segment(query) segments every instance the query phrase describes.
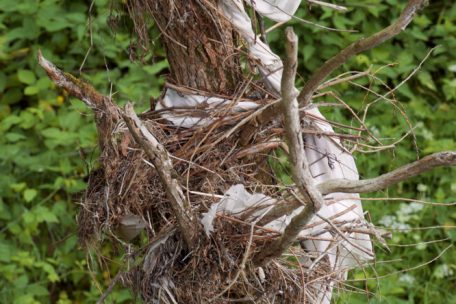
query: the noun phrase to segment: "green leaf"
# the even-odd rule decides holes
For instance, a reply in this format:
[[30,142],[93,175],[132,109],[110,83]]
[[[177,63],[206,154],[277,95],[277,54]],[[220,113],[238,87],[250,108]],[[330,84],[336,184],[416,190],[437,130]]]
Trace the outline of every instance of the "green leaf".
[[32,295],[40,297],[49,295],[49,293],[48,289],[41,285],[37,284],[31,284],[27,286],[26,291],[28,293]]
[[56,216],[51,211],[51,210],[46,207],[42,206],[37,206],[33,212],[34,213],[36,217],[38,222],[56,223],[59,222]]
[[158,73],[162,70],[168,67],[168,65],[169,65],[167,60],[162,60],[152,65],[144,66],[143,69],[149,74],[154,75]]
[[0,125],[2,130],[6,131],[7,130],[12,126],[21,122],[21,118],[17,116],[13,115],[11,115],[7,117],[2,121],[1,121]]
[[48,128],[43,130],[42,131],[43,136],[47,138],[58,139],[64,139],[66,134],[59,129],[57,128]]
[[26,202],[30,202],[37,196],[38,192],[34,189],[26,189],[23,193],[23,197]]
[[4,88],[5,89],[7,81],[7,79],[4,73],[2,72],[0,72],[0,92],[3,92]]
[[306,62],[310,60],[315,52],[315,46],[311,45],[313,44],[308,44],[303,47],[303,51],[304,59]]
[[436,87],[431,75],[428,71],[420,71],[422,72],[418,73],[418,78],[421,83],[428,88],[435,91],[436,89]]
[[6,204],[0,199],[0,220],[11,220],[12,217],[11,214],[10,210]]
[[23,98],[22,91],[20,88],[10,88],[4,93],[2,98],[1,99],[1,103],[4,104],[14,104],[21,100],[22,96]]
[[41,268],[47,273],[48,277],[48,279],[52,282],[56,282],[60,280],[60,279],[54,267],[49,263],[43,261],[41,262],[36,263],[36,266]]
[[25,88],[24,93],[24,94],[28,96],[32,95],[36,95],[39,91],[39,88],[36,86],[29,86]]
[[35,83],[36,79],[35,75],[32,71],[28,70],[19,70],[17,73],[19,81],[20,81],[23,83],[30,85],[34,83]]
[[4,262],[8,263],[11,261],[11,257],[14,250],[13,246],[6,244],[0,242],[0,262]]
[[10,132],[6,134],[5,137],[9,142],[16,142],[27,138],[26,136],[21,133]]

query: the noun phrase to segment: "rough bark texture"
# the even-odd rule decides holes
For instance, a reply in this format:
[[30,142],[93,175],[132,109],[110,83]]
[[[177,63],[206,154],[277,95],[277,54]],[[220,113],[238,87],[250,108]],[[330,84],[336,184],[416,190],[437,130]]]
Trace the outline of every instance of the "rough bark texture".
[[176,84],[210,92],[230,95],[234,92],[241,77],[239,54],[235,49],[234,40],[234,33],[228,21],[221,18],[216,10],[218,0],[135,0],[133,5],[134,9],[130,9],[130,14],[134,13],[133,19],[138,18],[139,10],[146,14],[147,12],[151,13],[162,35],[171,71],[170,79]]

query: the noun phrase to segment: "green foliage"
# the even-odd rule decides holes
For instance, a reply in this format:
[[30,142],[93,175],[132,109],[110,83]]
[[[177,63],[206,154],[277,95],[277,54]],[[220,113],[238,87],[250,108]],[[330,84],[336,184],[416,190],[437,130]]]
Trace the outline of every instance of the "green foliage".
[[[155,60],[156,64],[144,66],[130,61],[127,55],[130,44],[129,34],[121,31],[113,33],[106,23],[111,14],[108,1],[96,1],[90,14],[87,1],[28,0],[1,0],[0,8],[0,191],[0,303],[94,303],[110,280],[107,273],[98,273],[98,268],[91,272],[87,263],[96,264],[85,256],[84,252],[77,243],[75,218],[79,197],[86,186],[86,178],[89,170],[96,165],[97,151],[97,137],[92,115],[81,102],[68,97],[67,93],[56,88],[37,64],[36,56],[38,49],[65,71],[78,74],[82,63],[82,76],[92,83],[99,90],[107,94],[112,93],[121,103],[132,99],[141,110],[147,108],[150,96],[158,96],[162,79],[156,75],[168,65],[159,50],[155,57],[145,57],[145,61]],[[117,303],[131,302],[132,296],[129,291],[118,289],[109,298]]]
[[[110,13],[108,0],[95,1],[91,12],[87,1],[27,0],[1,0],[0,6],[0,173],[0,303],[94,303],[109,281],[108,273],[96,268],[91,256],[86,257],[77,244],[75,219],[78,197],[86,185],[87,172],[96,165],[96,132],[91,114],[84,105],[56,88],[37,65],[36,56],[38,49],[65,71],[79,73],[104,94],[113,94],[120,103],[133,99],[141,110],[147,108],[150,96],[158,96],[163,79],[157,76],[167,65],[162,49],[158,46],[143,61],[155,63],[146,66],[128,59],[131,39],[122,23],[114,33],[107,25],[108,20],[126,21]],[[430,5],[418,16],[404,33],[377,48],[352,58],[339,72],[371,68],[379,71],[375,74],[390,87],[403,81],[434,46],[439,45],[413,78],[398,89],[395,96],[402,104],[413,126],[421,155],[455,148],[456,112],[456,53],[456,5],[449,1],[431,1]],[[390,253],[378,246],[377,251],[379,260],[395,261],[376,265],[377,274],[385,278],[354,284],[362,293],[341,294],[338,301],[342,303],[426,303],[456,303],[455,288],[456,254],[453,248],[448,249],[441,258],[427,265],[406,273],[400,271],[430,261],[456,240],[456,232],[451,228],[435,228],[423,230],[395,232]],[[357,29],[358,33],[324,31],[295,20],[291,22],[300,39],[300,72],[303,81],[326,60],[352,41],[381,29],[397,17],[404,2],[396,0],[371,0],[362,2],[344,1],[351,10],[344,14],[320,7],[307,8],[304,1],[297,16],[322,25],[343,29]],[[364,205],[375,222],[393,228],[440,226],[455,226],[456,212],[450,207],[426,206],[394,202],[365,201]],[[456,170],[440,169],[400,184],[376,196],[405,197],[444,202],[456,201]],[[414,159],[416,155],[413,140],[409,137],[392,151],[356,155],[361,175],[370,178]],[[383,138],[399,138],[407,132],[408,124],[400,113],[388,103],[381,102],[372,107],[367,124],[374,133]],[[356,86],[341,84],[331,88],[357,111],[361,111],[367,100],[375,99]],[[279,151],[271,160],[284,183],[290,182],[286,157]],[[115,303],[132,302],[132,295],[126,290],[118,289],[108,298]],[[275,30],[268,35],[274,50],[283,49],[282,30]],[[352,123],[347,112],[338,109],[325,111],[333,120]],[[359,85],[369,85],[373,91],[386,93],[386,89],[379,83],[361,79],[355,82]],[[373,269],[351,275],[355,279],[375,276]],[[417,244],[407,247],[398,247],[398,244]],[[336,102],[329,97],[319,101]],[[437,243],[422,242],[447,239]],[[395,62],[393,67],[379,68]],[[366,297],[365,290],[373,294]]]
[[[443,150],[456,150],[455,136],[456,132],[456,56],[455,52],[456,4],[450,1],[430,1],[430,5],[418,16],[407,29],[397,37],[372,50],[355,56],[332,76],[348,71],[378,70],[376,76],[392,88],[408,77],[433,47],[438,46],[413,77],[393,94],[404,109],[413,127],[420,156]],[[340,303],[456,303],[453,291],[456,287],[456,251],[452,246],[437,260],[416,269],[404,272],[404,270],[424,264],[436,257],[456,241],[456,213],[453,206],[433,206],[397,201],[364,201],[363,205],[375,224],[395,229],[394,236],[390,243],[391,252],[378,245],[377,250],[378,261],[390,261],[376,264],[375,269],[368,269],[351,274],[353,279],[372,278],[364,282],[348,283],[358,288],[355,293],[343,293],[337,298]],[[360,33],[335,32],[323,31],[311,26],[305,26],[297,20],[292,21],[300,40],[300,73],[304,81],[321,64],[341,49],[357,39],[369,35],[391,23],[398,15],[405,2],[396,0],[370,0],[361,2],[349,1],[341,3],[350,8],[348,13],[342,13],[326,8],[314,7],[310,10],[300,9],[297,16],[322,25],[339,29],[356,29]],[[404,182],[381,193],[365,195],[365,197],[401,197],[448,203],[456,201],[456,170],[447,168],[436,170]],[[417,158],[412,136],[409,136],[392,150],[368,154],[355,154],[361,177],[373,177],[391,170]],[[386,143],[390,143],[406,134],[409,129],[407,121],[392,104],[381,101],[370,109],[367,121],[368,128]],[[378,98],[355,86],[344,83],[330,88],[360,114],[367,103]],[[349,112],[339,109],[325,109],[325,115],[335,121],[356,125]],[[373,91],[384,94],[388,91],[380,82],[372,82],[368,79],[358,79],[356,84],[367,86]],[[282,48],[281,31],[275,30],[270,37],[274,49]],[[321,102],[338,102],[333,97],[326,97],[317,100]],[[422,230],[406,230],[412,227],[436,227]],[[425,243],[436,240],[445,240],[435,243]],[[396,65],[389,67],[383,67],[392,63]]]

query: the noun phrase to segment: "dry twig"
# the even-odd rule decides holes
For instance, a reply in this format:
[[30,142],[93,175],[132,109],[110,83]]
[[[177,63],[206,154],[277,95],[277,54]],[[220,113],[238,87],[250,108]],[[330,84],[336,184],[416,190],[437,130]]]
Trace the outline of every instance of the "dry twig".
[[353,43],[325,62],[318,70],[314,72],[310,78],[305,84],[301,92],[298,97],[298,100],[301,106],[307,106],[310,102],[313,95],[317,89],[327,76],[328,76],[336,69],[346,62],[355,55],[372,48],[388,40],[397,35],[404,30],[412,20],[417,11],[420,10],[426,1],[424,0],[409,0],[398,20],[391,25],[367,38],[363,38]]
[[116,285],[120,279],[121,279],[124,274],[123,272],[119,271],[111,281],[111,282],[107,288],[100,297],[97,302],[97,304],[102,304],[104,303],[106,299],[113,290]]

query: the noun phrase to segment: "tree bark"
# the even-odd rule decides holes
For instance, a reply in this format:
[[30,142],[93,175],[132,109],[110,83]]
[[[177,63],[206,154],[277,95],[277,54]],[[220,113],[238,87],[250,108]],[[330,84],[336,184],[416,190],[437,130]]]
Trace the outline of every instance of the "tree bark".
[[[131,17],[135,21],[141,20],[141,14],[151,14],[161,33],[170,67],[171,74],[169,80],[178,85],[185,86],[204,91],[214,93],[230,95],[234,92],[242,76],[240,68],[240,54],[235,48],[236,35],[228,21],[221,17],[217,9],[217,0],[175,0],[171,1],[163,0],[133,0],[129,9]],[[139,23],[135,22],[136,29],[141,31]]]

